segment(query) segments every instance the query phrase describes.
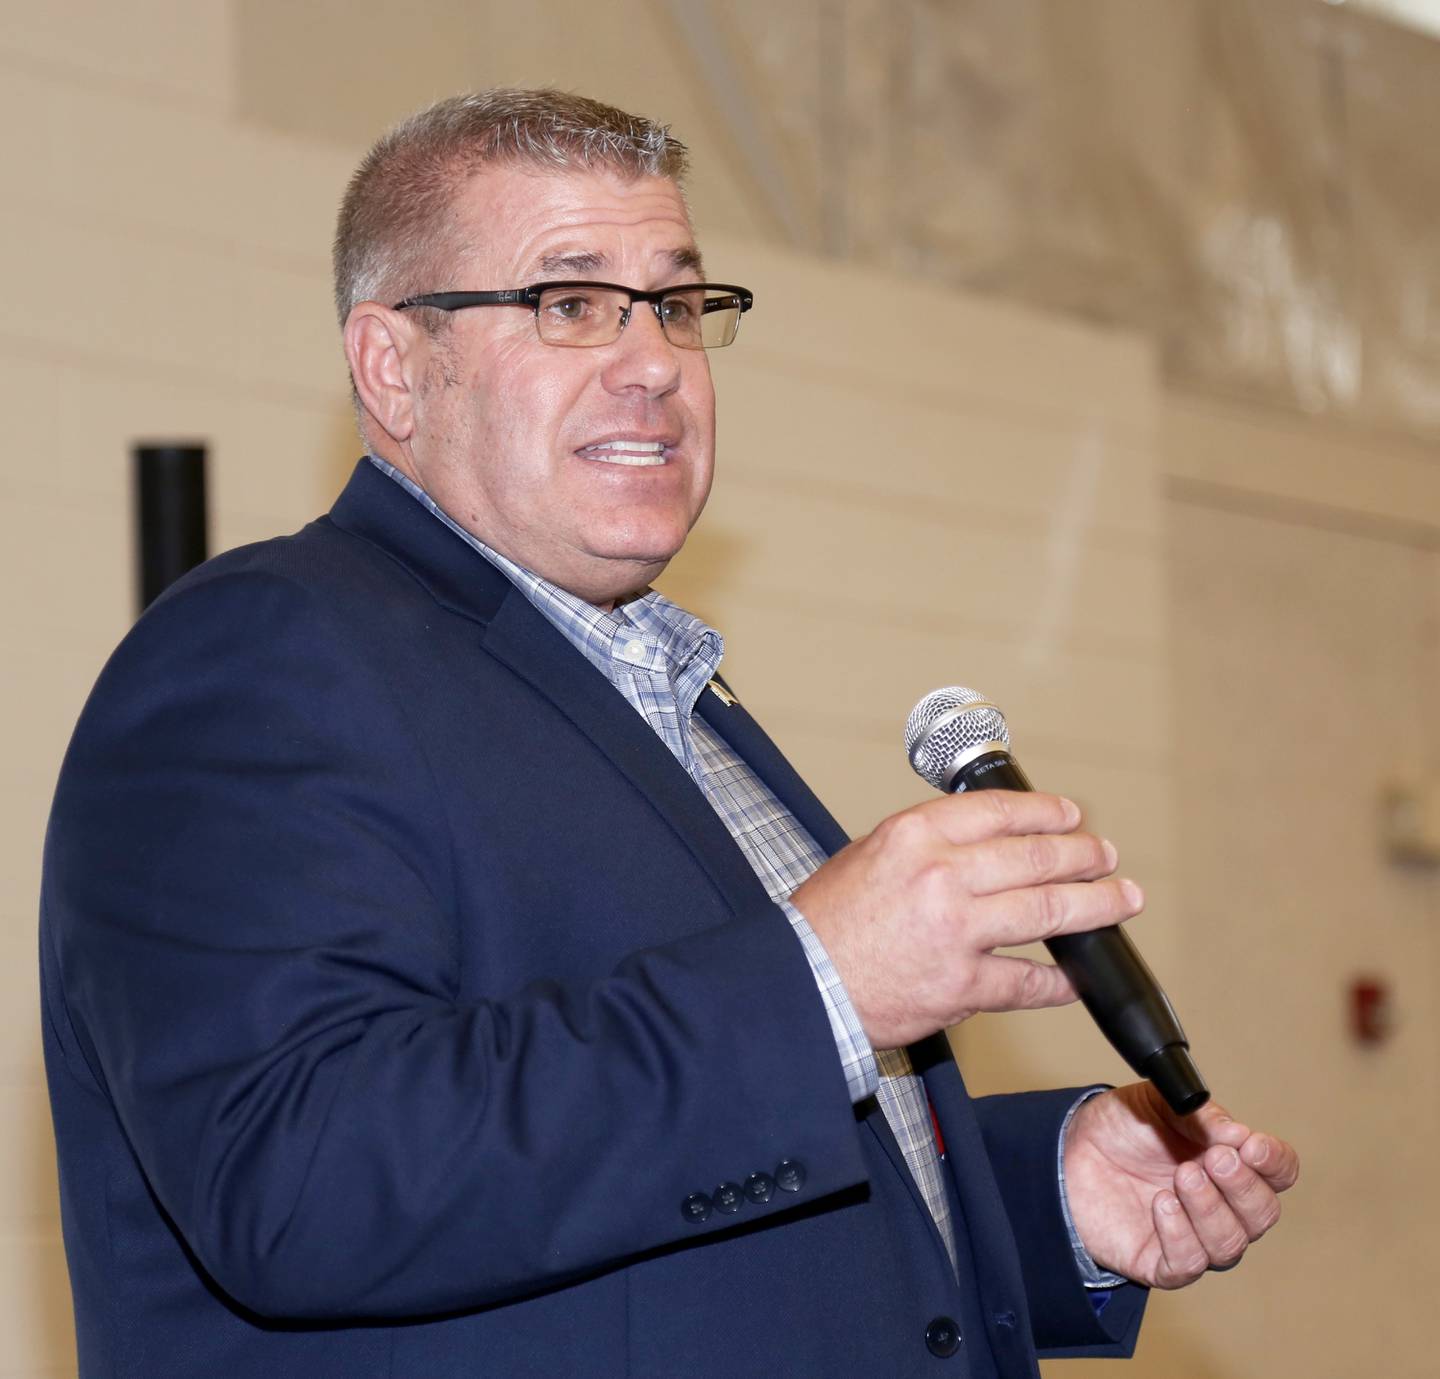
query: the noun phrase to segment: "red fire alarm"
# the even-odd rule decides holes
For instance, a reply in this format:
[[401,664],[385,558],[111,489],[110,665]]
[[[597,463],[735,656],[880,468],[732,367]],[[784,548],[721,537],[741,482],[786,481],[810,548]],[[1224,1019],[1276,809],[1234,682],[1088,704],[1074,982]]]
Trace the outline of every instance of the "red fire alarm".
[[1358,1044],[1374,1046],[1382,1042],[1392,1033],[1393,1019],[1391,992],[1387,982],[1379,977],[1363,976],[1352,979],[1349,990],[1351,1033]]

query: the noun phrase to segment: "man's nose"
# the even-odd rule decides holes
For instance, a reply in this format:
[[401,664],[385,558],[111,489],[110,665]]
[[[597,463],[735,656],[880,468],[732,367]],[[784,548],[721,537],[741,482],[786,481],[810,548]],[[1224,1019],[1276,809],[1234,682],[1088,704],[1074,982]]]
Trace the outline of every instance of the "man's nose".
[[678,388],[681,372],[679,351],[665,336],[657,312],[647,302],[635,302],[618,340],[610,348],[611,356],[603,372],[603,383],[612,393],[641,388],[647,396],[660,397]]

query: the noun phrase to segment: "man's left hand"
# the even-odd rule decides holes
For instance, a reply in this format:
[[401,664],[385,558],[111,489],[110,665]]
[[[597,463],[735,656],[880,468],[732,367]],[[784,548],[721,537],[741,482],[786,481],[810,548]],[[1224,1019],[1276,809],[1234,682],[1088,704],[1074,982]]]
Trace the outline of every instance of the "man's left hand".
[[1082,1105],[1069,1128],[1064,1154],[1066,1191],[1074,1224],[1090,1255],[1101,1267],[1140,1283],[1167,1290],[1187,1286],[1207,1271],[1233,1268],[1250,1245],[1274,1226],[1280,1214],[1278,1195],[1296,1182],[1299,1166],[1296,1151],[1282,1139],[1249,1130],[1212,1102],[1188,1117],[1175,1116],[1149,1082],[1105,1092]]

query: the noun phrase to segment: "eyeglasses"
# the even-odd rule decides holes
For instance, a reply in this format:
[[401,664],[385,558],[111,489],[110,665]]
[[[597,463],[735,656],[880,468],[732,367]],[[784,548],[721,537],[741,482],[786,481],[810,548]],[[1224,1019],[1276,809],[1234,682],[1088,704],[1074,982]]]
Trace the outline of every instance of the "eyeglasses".
[[686,284],[654,291],[643,291],[608,283],[565,281],[507,290],[442,292],[409,297],[394,305],[396,310],[426,306],[448,312],[473,307],[499,305],[527,306],[533,310],[538,334],[543,343],[565,347],[603,346],[615,342],[628,323],[636,301],[650,303],[669,343],[684,349],[713,349],[731,344],[737,335],[741,315],[753,306],[753,294],[741,287],[719,284]]

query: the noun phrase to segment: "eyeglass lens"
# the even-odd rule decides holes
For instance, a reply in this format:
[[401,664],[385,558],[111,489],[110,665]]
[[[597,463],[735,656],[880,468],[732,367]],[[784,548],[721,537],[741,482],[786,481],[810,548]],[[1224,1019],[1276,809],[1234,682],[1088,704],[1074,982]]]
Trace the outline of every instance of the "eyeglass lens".
[[[627,293],[610,289],[566,287],[542,292],[537,303],[536,322],[541,339],[547,344],[580,347],[607,344],[618,338],[632,301]],[[658,314],[665,336],[674,346],[690,349],[715,348],[730,344],[735,337],[741,312],[739,300],[732,294],[703,289],[681,289],[666,293],[658,304]],[[638,303],[641,310],[650,304]]]

